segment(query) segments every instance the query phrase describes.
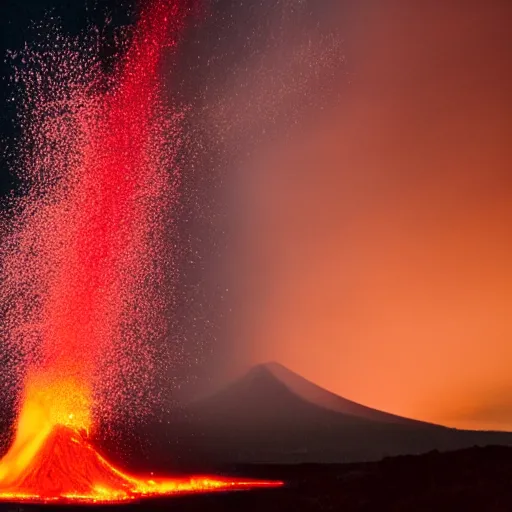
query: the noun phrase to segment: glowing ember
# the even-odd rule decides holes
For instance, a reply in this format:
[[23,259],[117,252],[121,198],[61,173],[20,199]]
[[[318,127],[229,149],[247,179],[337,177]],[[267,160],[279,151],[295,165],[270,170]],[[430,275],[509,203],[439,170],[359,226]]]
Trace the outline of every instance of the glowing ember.
[[165,295],[161,293],[169,251],[162,239],[167,228],[163,212],[174,210],[180,175],[176,157],[183,135],[180,127],[181,113],[168,111],[164,104],[158,70],[164,48],[173,49],[188,10],[177,2],[155,0],[143,12],[124,57],[111,75],[106,74],[92,51],[84,57],[73,43],[59,37],[43,51],[22,56],[24,66],[14,78],[24,84],[24,111],[21,116],[23,132],[19,159],[25,194],[16,205],[2,252],[2,309],[5,313],[4,335],[12,369],[16,369],[19,413],[14,442],[0,463],[0,500],[114,502],[149,496],[281,485],[280,483],[204,477],[185,479],[150,479],[134,477],[112,466],[89,443],[88,436],[98,417],[119,416],[121,410],[142,416],[151,400],[149,376],[156,374],[153,340],[162,339]]
[[[276,487],[279,483],[262,481],[226,479],[206,476],[197,476],[187,479],[138,478],[121,471],[114,467],[97,452],[78,429],[69,426],[57,425],[50,429],[43,428],[37,435],[33,435],[33,424],[26,425],[34,416],[45,421],[37,407],[32,411],[32,404],[26,412],[27,416],[22,418],[17,438],[12,448],[0,465],[0,474],[2,478],[2,488],[0,492],[0,499],[7,501],[20,501],[43,502],[54,501],[105,502],[117,502],[155,496],[190,493],[235,490],[239,490],[256,487]],[[28,431],[23,430],[28,426]]]
[[40,502],[56,501],[103,502],[116,502],[165,495],[247,489],[257,487],[277,487],[281,482],[232,479],[206,476],[195,476],[189,479],[181,478],[166,479],[158,478],[140,478],[117,469],[98,453],[88,441],[86,436],[90,425],[89,411],[90,407],[89,399],[73,381],[63,378],[50,383],[45,375],[28,382],[14,442],[9,451],[0,462],[0,500]]

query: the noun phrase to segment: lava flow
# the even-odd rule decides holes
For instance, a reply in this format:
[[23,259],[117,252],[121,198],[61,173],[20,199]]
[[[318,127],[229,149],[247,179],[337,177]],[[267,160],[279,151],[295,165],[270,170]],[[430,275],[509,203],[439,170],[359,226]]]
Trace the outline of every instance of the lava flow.
[[[200,476],[189,478],[144,478],[131,475],[115,467],[99,454],[87,439],[89,424],[87,400],[83,402],[81,409],[76,410],[76,396],[80,394],[74,383],[60,379],[53,383],[43,379],[29,384],[19,419],[17,432],[13,445],[0,463],[0,500],[6,501],[107,503],[120,502],[158,496],[247,489],[259,487],[279,487],[279,482]],[[73,409],[77,414],[69,413]]]
[[165,294],[161,289],[169,280],[164,268],[170,252],[162,240],[169,231],[163,212],[172,209],[178,194],[180,174],[177,155],[184,136],[180,124],[182,114],[165,106],[159,70],[163,49],[173,50],[188,11],[185,1],[152,0],[142,13],[124,56],[109,76],[91,49],[84,55],[60,36],[39,54],[22,56],[24,67],[15,81],[24,83],[25,112],[21,114],[23,135],[18,162],[24,191],[9,220],[1,255],[2,270],[1,309],[4,314],[3,335],[8,361],[16,375],[14,387],[18,397],[18,415],[14,441],[0,462],[0,500],[39,502],[118,502],[151,496],[277,486],[280,482],[201,477],[175,479],[139,478],[112,466],[93,446],[88,438],[99,417],[107,418],[122,414],[142,415],[155,394],[149,377],[162,369],[151,343],[165,332]]

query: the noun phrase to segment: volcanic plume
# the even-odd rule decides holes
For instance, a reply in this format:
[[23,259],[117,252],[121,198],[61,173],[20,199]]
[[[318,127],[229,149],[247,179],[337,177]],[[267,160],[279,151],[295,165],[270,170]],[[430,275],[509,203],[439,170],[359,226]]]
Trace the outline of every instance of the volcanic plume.
[[108,74],[97,51],[102,42],[90,37],[85,53],[83,43],[57,35],[37,51],[27,49],[13,78],[22,91],[21,128],[17,162],[24,193],[11,209],[2,250],[2,307],[5,319],[3,334],[11,370],[16,370],[14,389],[18,394],[18,420],[13,443],[0,463],[0,499],[37,501],[68,500],[104,502],[118,501],[150,495],[273,484],[206,478],[166,480],[135,478],[110,465],[95,449],[88,439],[99,418],[144,415],[156,395],[151,377],[158,371],[155,343],[165,331],[166,293],[161,293],[175,267],[164,239],[169,230],[167,213],[176,210],[181,172],[177,156],[185,136],[181,126],[184,109],[171,108],[162,100],[164,91],[159,75],[163,52],[174,51],[189,9],[185,1],[152,0],[144,9],[121,58]]

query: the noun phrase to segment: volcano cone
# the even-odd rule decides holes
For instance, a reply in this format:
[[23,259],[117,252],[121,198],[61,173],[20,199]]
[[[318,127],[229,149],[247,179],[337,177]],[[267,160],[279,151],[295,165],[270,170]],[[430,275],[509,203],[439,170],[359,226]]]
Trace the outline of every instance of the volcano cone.
[[43,443],[42,447],[16,479],[4,488],[0,482],[0,500],[4,501],[105,503],[126,501],[155,496],[231,490],[240,490],[255,487],[272,487],[281,485],[280,482],[270,482],[250,480],[237,480],[203,476],[190,478],[166,479],[145,479],[129,475],[116,468],[104,459],[80,431],[66,426],[59,425],[54,427]]

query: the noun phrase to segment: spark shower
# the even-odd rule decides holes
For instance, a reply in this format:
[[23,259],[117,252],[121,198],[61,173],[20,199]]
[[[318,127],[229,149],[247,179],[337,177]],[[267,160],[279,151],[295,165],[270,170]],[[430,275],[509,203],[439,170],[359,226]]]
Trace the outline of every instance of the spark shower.
[[14,56],[19,60],[12,77],[20,91],[20,122],[22,130],[16,157],[23,188],[22,198],[14,200],[3,221],[5,233],[1,252],[2,278],[3,338],[9,358],[9,373],[16,376],[8,391],[17,393],[17,423],[13,442],[0,463],[0,500],[108,502],[135,499],[145,496],[278,485],[278,482],[245,481],[209,477],[175,479],[139,478],[113,467],[88,440],[99,418],[143,415],[158,392],[151,378],[157,370],[154,343],[165,332],[166,283],[175,268],[164,234],[170,230],[166,215],[177,207],[181,174],[177,156],[186,136],[182,126],[183,112],[162,99],[166,91],[159,74],[163,53],[175,51],[190,8],[182,1],[151,0],[144,9],[112,71],[105,71],[99,55],[99,36],[90,35],[84,40],[63,37],[56,31],[41,45]]

